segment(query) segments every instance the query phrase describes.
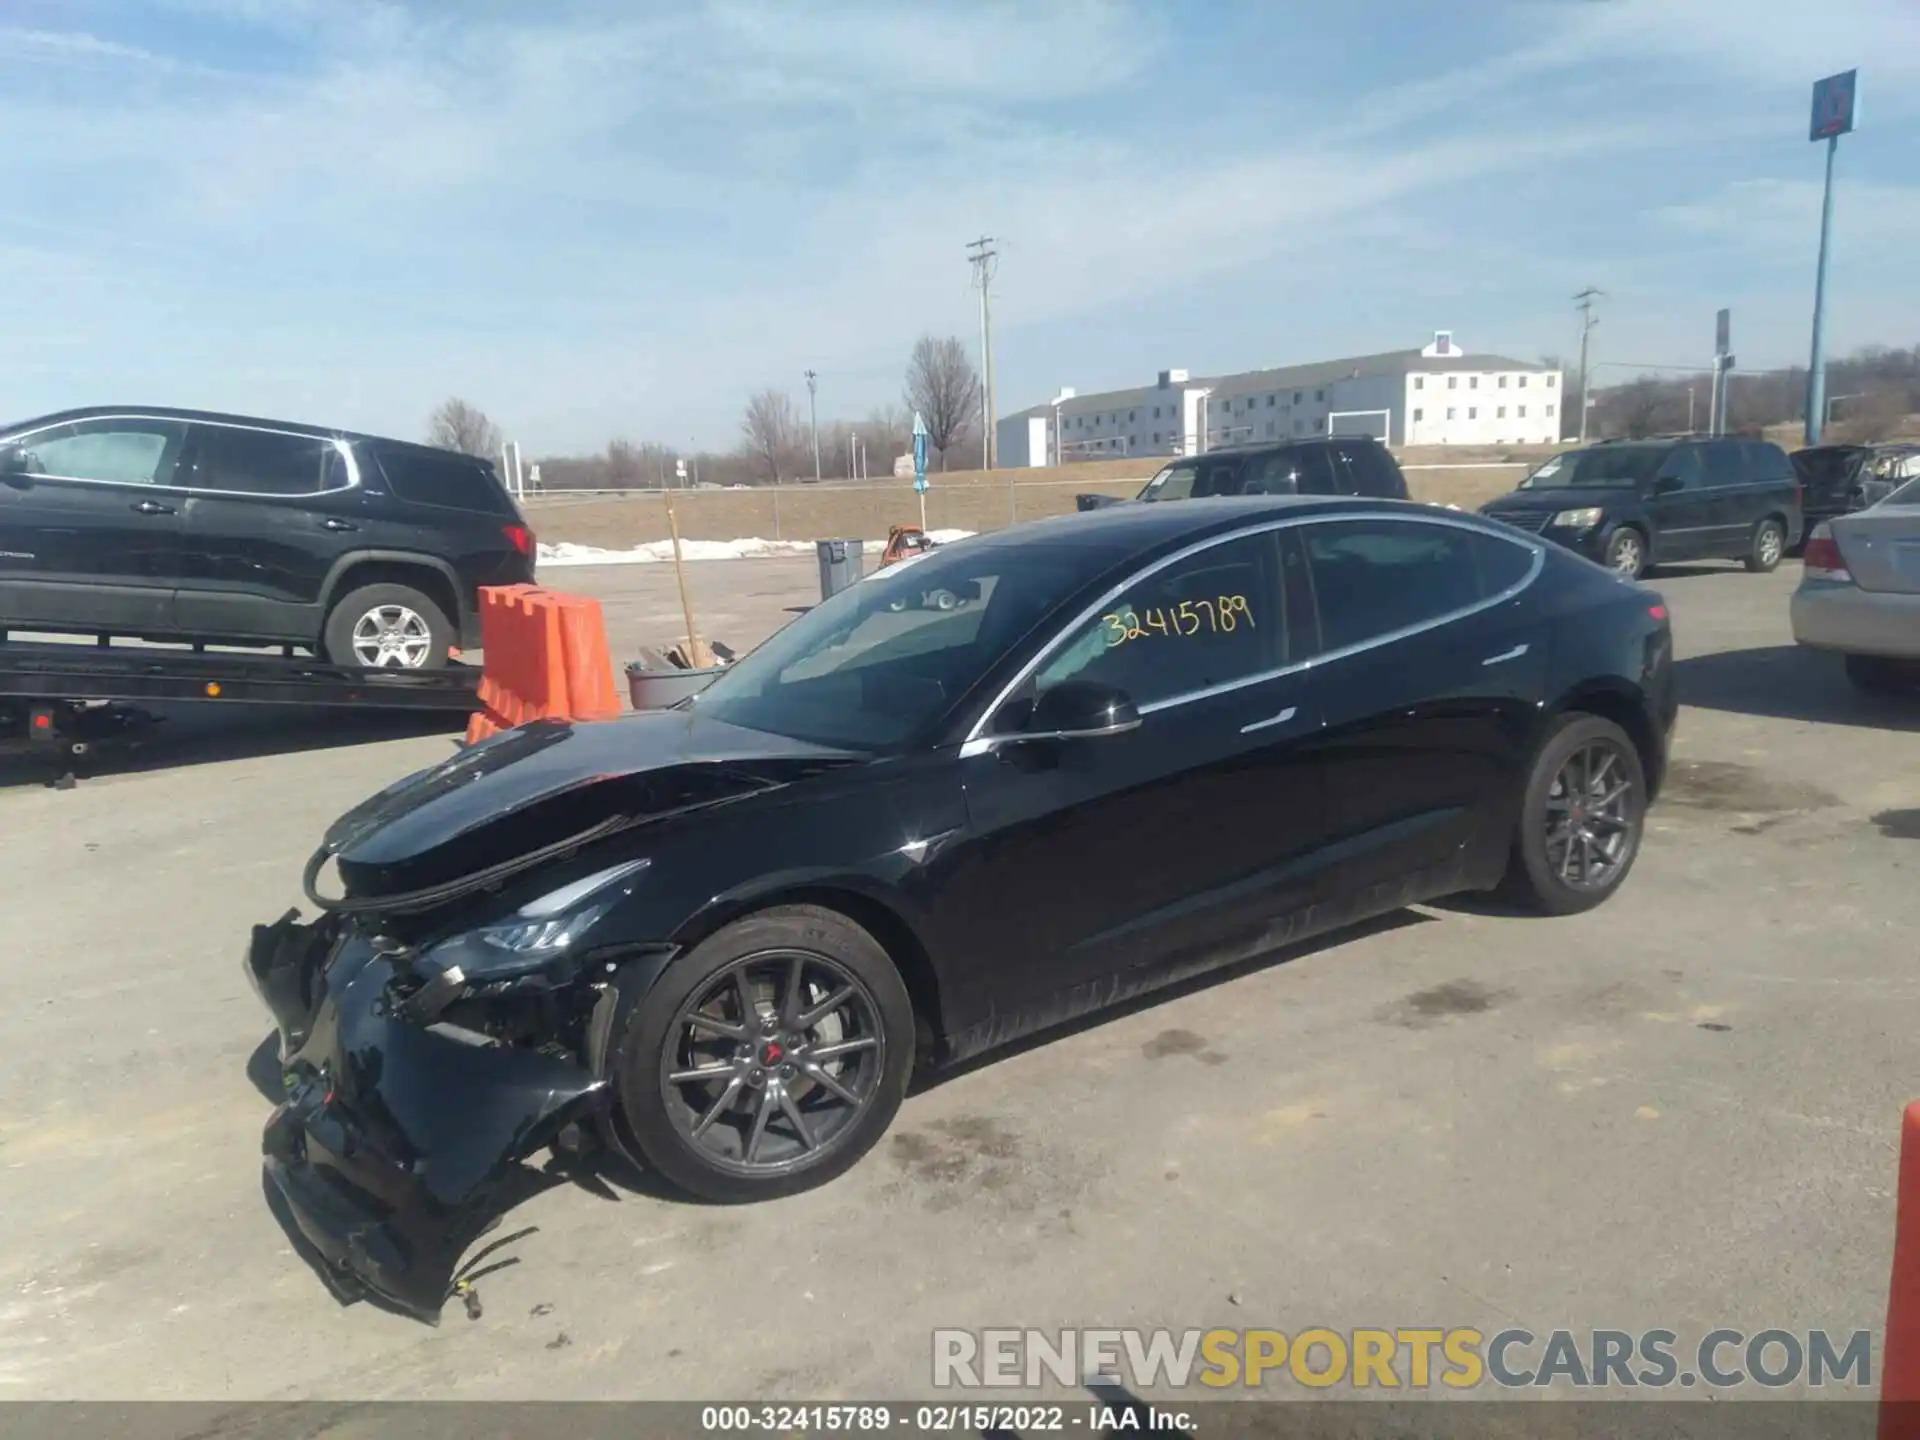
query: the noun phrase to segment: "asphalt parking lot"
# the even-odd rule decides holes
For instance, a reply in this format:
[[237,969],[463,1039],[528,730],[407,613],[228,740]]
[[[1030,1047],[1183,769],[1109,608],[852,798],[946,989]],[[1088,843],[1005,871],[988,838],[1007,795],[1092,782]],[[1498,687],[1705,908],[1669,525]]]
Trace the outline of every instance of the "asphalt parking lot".
[[[1920,1091],[1911,1039],[1920,1029],[1920,705],[1857,699],[1834,664],[1792,648],[1785,610],[1798,566],[1765,577],[1704,565],[1654,577],[1674,610],[1684,698],[1675,771],[1632,879],[1612,903],[1572,920],[1517,919],[1477,906],[1425,908],[1028,1046],[910,1097],[890,1137],[852,1174],[821,1191],[750,1209],[706,1208],[627,1189],[556,1185],[507,1218],[517,1264],[481,1281],[484,1314],[470,1322],[455,1304],[438,1330],[366,1306],[339,1307],[292,1248],[261,1197],[258,1144],[273,1079],[266,1016],[240,975],[246,930],[297,903],[299,867],[328,821],[372,790],[447,753],[450,738],[364,723],[194,719],[137,763],[58,792],[17,777],[0,791],[0,857],[9,954],[0,974],[0,1398],[899,1398],[932,1395],[929,1331],[944,1326],[1403,1326],[1860,1329],[1878,1327],[1885,1299],[1899,1109]],[[744,651],[815,597],[812,559],[711,562],[690,569],[703,632]],[[680,633],[670,567],[556,569],[545,579],[604,599],[616,656]]]

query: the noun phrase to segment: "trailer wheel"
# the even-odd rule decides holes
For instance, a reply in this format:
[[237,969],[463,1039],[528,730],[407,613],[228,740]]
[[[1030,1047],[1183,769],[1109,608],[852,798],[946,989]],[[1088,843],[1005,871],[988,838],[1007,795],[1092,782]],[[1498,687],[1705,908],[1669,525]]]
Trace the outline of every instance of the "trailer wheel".
[[418,590],[401,584],[379,583],[357,588],[339,599],[328,615],[322,634],[327,658],[338,666],[362,668],[444,669],[454,637],[451,625],[436,603]]

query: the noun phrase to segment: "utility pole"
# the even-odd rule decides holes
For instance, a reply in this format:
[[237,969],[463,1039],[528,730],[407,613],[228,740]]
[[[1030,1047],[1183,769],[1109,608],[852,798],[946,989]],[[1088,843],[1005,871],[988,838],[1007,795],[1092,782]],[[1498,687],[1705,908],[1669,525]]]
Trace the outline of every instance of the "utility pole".
[[994,242],[993,237],[983,236],[965,247],[974,271],[974,282],[980,293],[982,370],[981,375],[981,407],[983,468],[994,469],[993,396],[993,370],[991,345],[990,286],[998,252],[990,248]]
[[1579,442],[1584,445],[1588,438],[1588,413],[1591,402],[1590,368],[1589,363],[1590,332],[1598,322],[1593,313],[1595,300],[1605,293],[1590,286],[1574,297],[1582,317],[1580,344],[1580,409],[1578,435]]
[[810,428],[814,462],[816,484],[821,481],[821,459],[817,415],[817,373],[809,368],[804,373],[809,395]]

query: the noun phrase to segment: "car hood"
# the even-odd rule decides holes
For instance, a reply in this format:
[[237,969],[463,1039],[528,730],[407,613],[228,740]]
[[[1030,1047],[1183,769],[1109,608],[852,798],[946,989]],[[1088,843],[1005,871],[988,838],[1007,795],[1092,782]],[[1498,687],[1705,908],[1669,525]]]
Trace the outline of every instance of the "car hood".
[[1548,510],[1602,506],[1633,496],[1633,489],[1623,486],[1580,486],[1518,490],[1497,498],[1482,507],[1481,513],[1497,516],[1506,513],[1537,513]]
[[498,735],[381,791],[339,818],[329,829],[317,858],[335,857],[347,898],[369,899],[443,885],[602,827],[647,823],[728,803],[863,760],[865,756],[709,720],[691,709],[647,712],[599,722],[538,721]]

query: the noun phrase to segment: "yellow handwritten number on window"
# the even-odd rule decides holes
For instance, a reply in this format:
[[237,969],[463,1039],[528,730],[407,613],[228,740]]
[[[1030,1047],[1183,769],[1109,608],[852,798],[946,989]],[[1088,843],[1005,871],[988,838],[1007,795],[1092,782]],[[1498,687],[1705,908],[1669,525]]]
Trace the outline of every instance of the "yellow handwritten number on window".
[[1243,621],[1249,629],[1257,628],[1245,595],[1224,595],[1213,599],[1202,598],[1183,601],[1176,606],[1150,608],[1142,613],[1128,607],[1103,615],[1107,649],[1115,648],[1129,641],[1152,635],[1188,637],[1202,633],[1234,633]]

